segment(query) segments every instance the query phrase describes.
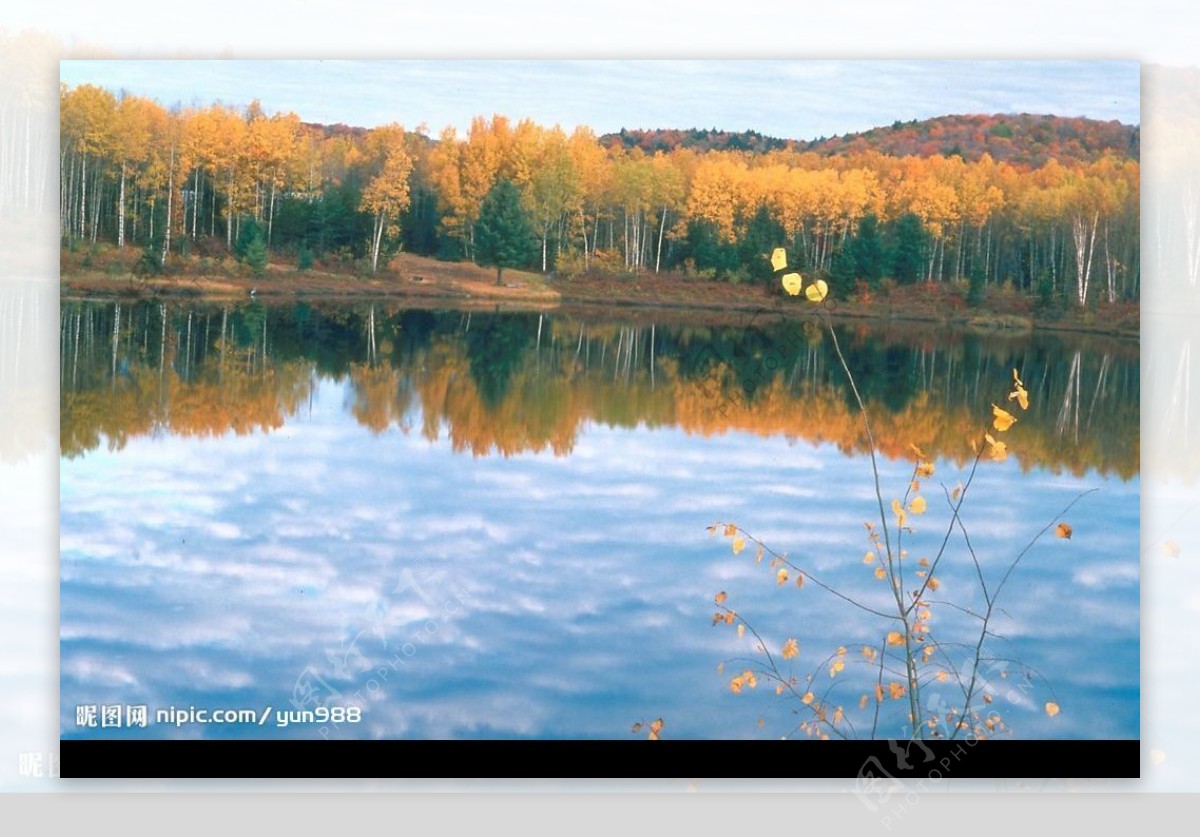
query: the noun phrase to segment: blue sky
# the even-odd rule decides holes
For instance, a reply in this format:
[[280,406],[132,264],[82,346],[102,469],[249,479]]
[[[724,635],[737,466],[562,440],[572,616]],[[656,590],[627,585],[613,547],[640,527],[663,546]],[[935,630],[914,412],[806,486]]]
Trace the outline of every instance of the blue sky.
[[500,113],[515,119],[529,117],[542,124],[589,125],[599,133],[649,127],[752,129],[771,136],[805,139],[864,130],[893,122],[956,113],[1046,113],[1139,123],[1140,67],[1135,61],[900,61],[504,60],[324,61],[66,60],[61,63],[61,80],[72,85],[91,83],[155,98],[167,106],[221,102],[243,106],[256,97],[267,111],[294,111],[307,121],[373,126],[397,121],[412,129],[423,123],[434,133],[449,124],[464,130],[473,116]]

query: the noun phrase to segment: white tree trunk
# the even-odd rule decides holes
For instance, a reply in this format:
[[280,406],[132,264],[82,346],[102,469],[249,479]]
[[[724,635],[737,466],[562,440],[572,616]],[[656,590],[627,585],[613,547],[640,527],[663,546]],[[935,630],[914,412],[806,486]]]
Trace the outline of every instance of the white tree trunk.
[[385,224],[384,214],[380,212],[376,214],[375,225],[372,248],[372,273],[377,273],[377,268],[382,236]]
[[125,246],[125,210],[126,164],[123,162],[121,166],[118,215],[118,246],[121,251]]
[[660,271],[663,237],[665,229],[665,224],[667,216],[667,207],[663,206],[657,245],[655,264],[655,274]]
[[1077,300],[1080,305],[1084,305],[1087,299],[1094,248],[1099,215],[1098,211],[1093,214],[1090,226],[1086,218],[1077,215],[1073,222],[1073,234],[1077,260]]

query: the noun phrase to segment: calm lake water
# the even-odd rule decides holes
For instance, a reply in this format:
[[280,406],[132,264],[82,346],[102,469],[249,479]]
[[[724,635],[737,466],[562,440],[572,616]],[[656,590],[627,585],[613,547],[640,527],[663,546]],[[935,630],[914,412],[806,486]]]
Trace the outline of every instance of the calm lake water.
[[[895,627],[810,584],[776,584],[776,571],[707,526],[733,520],[830,586],[871,607],[887,609],[890,593],[861,560],[869,548],[864,523],[879,518],[865,436],[828,333],[766,319],[712,326],[664,314],[588,315],[408,310],[389,305],[63,302],[61,322],[61,713],[63,737],[629,738],[632,723],[663,717],[665,738],[789,737],[812,712],[765,681],[734,694],[729,678],[762,662],[750,636],[712,620],[718,590],[759,632],[781,667],[869,736],[878,669],[859,653]],[[905,494],[919,446],[937,467],[921,489],[929,511],[909,519],[907,574],[938,549],[950,520],[945,494],[970,473],[972,448],[1019,367],[1033,403],[1005,437],[1012,455],[1004,462],[981,461],[961,514],[985,581],[993,592],[1011,561],[1046,524],[1069,521],[1072,539],[1044,536],[1026,554],[1001,594],[983,650],[993,709],[1019,738],[1137,738],[1139,730],[1139,361],[1137,344],[1090,337],[985,338],[920,326],[839,325],[837,336],[873,416],[885,505]],[[925,669],[924,704],[962,703],[955,680],[937,681],[936,672],[963,666],[978,639],[976,615],[986,607],[971,556],[956,532],[939,569],[929,633],[944,649]],[[268,710],[264,724],[155,723],[156,711],[171,708]],[[358,722],[281,725],[277,714],[319,707],[357,708]],[[148,727],[101,727],[102,705],[146,706]],[[883,702],[879,734],[898,736],[909,708],[906,701]],[[788,638],[798,639],[799,656],[785,662],[777,653]],[[97,727],[80,726],[80,705],[97,708]],[[848,647],[844,671],[829,675],[839,645]]]

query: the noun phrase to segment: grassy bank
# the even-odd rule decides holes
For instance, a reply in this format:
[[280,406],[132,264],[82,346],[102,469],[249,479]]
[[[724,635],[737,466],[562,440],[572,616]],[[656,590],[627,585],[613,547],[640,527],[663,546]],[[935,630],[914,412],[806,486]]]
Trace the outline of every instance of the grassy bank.
[[[568,280],[525,271],[505,270],[502,284],[496,285],[495,269],[401,254],[376,274],[363,271],[360,264],[323,260],[302,271],[292,262],[272,261],[260,277],[232,259],[173,258],[165,275],[135,276],[136,251],[128,250],[123,260],[115,248],[103,247],[81,253],[62,252],[61,273],[63,296],[194,297],[209,299],[243,299],[249,296],[278,300],[309,298],[350,299],[407,299],[425,306],[443,301],[456,306],[593,309],[652,308],[730,313],[774,310],[804,316],[811,313],[803,299],[791,298],[774,285],[728,283],[673,273],[627,275],[595,271]],[[1034,300],[1009,288],[990,287],[981,306],[968,306],[966,286],[947,283],[900,286],[886,281],[879,290],[858,292],[845,297],[830,295],[837,316],[954,325],[970,329],[1018,334],[1036,329],[1090,332],[1129,337],[1139,335],[1139,309],[1135,303],[1100,304],[1093,309],[1039,309]]]

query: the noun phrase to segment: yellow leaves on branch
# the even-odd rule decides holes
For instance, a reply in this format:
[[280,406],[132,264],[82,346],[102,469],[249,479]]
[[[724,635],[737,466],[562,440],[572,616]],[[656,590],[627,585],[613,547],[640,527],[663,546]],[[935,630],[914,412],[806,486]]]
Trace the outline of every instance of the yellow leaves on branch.
[[1010,401],[1016,399],[1022,410],[1027,410],[1029,404],[1028,393],[1019,377],[1018,371],[1014,367],[1013,371],[1014,388],[1008,397]]
[[904,635],[897,631],[892,631],[888,633],[886,640],[888,645],[898,646],[904,644]]
[[777,271],[784,270],[787,266],[786,250],[781,247],[772,250],[771,258],[772,270]]
[[741,693],[744,687],[755,688],[757,684],[756,676],[752,670],[746,669],[742,674],[731,679],[730,684],[731,691],[735,693]]
[[799,654],[798,640],[790,638],[783,644],[781,655],[786,660],[794,658]]
[[995,440],[990,434],[985,434],[985,440],[989,446],[989,454],[994,461],[1004,461],[1007,457],[1007,447],[1004,442]]
[[744,549],[746,542],[744,537],[738,536],[732,540],[732,551],[734,555],[738,554]]
[[631,727],[631,732],[635,734],[639,733],[644,729],[648,729],[648,740],[659,740],[664,725],[664,721],[661,717],[648,724],[641,722],[636,723]]
[[1052,701],[1050,702],[1046,702],[1045,706],[1045,711],[1049,717],[1054,717],[1060,712],[1060,708],[1058,704]]
[[1069,539],[1072,537],[1073,531],[1072,527],[1066,522],[1060,522],[1056,527],[1055,532],[1056,536],[1061,539]]
[[1006,431],[1017,421],[1016,417],[994,404],[993,405],[993,425],[996,430],[1000,432]]

